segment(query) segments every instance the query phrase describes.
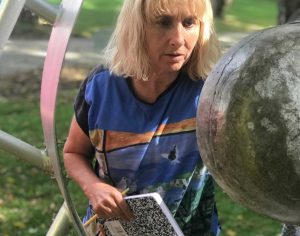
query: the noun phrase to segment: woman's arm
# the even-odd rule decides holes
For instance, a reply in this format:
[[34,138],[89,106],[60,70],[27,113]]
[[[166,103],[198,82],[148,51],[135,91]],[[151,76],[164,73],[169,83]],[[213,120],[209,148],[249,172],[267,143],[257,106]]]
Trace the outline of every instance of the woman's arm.
[[82,130],[74,117],[71,123],[70,131],[64,147],[64,165],[69,176],[80,186],[84,193],[90,201],[93,207],[93,209],[101,218],[110,218],[119,217],[124,220],[130,220],[133,216],[121,193],[114,187],[105,183],[98,178],[94,172],[90,160],[90,156],[93,151],[93,148],[87,135]]

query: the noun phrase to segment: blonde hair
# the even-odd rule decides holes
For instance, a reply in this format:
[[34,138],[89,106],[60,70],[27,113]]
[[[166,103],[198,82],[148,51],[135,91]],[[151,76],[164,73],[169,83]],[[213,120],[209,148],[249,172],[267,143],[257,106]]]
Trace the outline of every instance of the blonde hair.
[[200,23],[200,32],[198,41],[189,60],[182,69],[186,71],[190,78],[196,80],[201,78],[205,79],[220,55],[220,50],[218,41],[213,26],[213,15],[210,0],[124,0],[124,2],[117,21],[116,27],[104,51],[103,57],[105,66],[115,74],[124,76],[147,80],[151,70],[145,46],[145,29],[147,20],[154,14],[160,14],[167,11],[176,1],[181,4],[183,1],[188,3],[190,7],[195,10],[195,14],[199,17]]

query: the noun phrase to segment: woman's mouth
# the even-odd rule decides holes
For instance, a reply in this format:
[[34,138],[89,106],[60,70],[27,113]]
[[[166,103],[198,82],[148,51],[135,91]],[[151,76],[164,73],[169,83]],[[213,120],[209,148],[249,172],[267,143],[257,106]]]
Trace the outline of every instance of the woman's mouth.
[[172,61],[176,61],[175,62],[179,61],[183,59],[184,55],[179,53],[166,53],[168,54],[164,54]]

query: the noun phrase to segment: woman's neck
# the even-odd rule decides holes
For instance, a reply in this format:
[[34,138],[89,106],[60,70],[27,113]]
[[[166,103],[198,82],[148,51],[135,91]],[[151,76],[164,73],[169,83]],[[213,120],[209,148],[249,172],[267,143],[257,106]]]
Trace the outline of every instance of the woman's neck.
[[139,79],[131,79],[131,84],[134,92],[137,97],[143,101],[147,102],[148,103],[154,103],[163,92],[165,92],[176,79],[178,75],[178,73],[174,74],[174,75],[166,77],[160,77],[160,75],[156,75],[150,76],[148,80],[144,81]]

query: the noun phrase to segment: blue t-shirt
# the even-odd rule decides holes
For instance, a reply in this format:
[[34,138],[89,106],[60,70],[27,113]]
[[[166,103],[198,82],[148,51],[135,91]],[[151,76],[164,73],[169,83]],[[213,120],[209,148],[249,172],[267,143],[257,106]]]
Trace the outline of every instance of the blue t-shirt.
[[99,178],[120,189],[129,188],[129,195],[155,192],[159,193],[186,235],[218,235],[210,231],[217,231],[216,227],[211,227],[215,218],[213,181],[203,165],[198,149],[196,137],[196,111],[201,90],[203,86],[203,80],[193,81],[186,74],[181,73],[173,84],[151,104],[142,101],[136,97],[127,78],[119,77],[104,69],[99,69],[90,74],[83,84],[75,102],[75,112],[77,121],[80,126],[89,137],[95,150],[96,165],[95,170]]

